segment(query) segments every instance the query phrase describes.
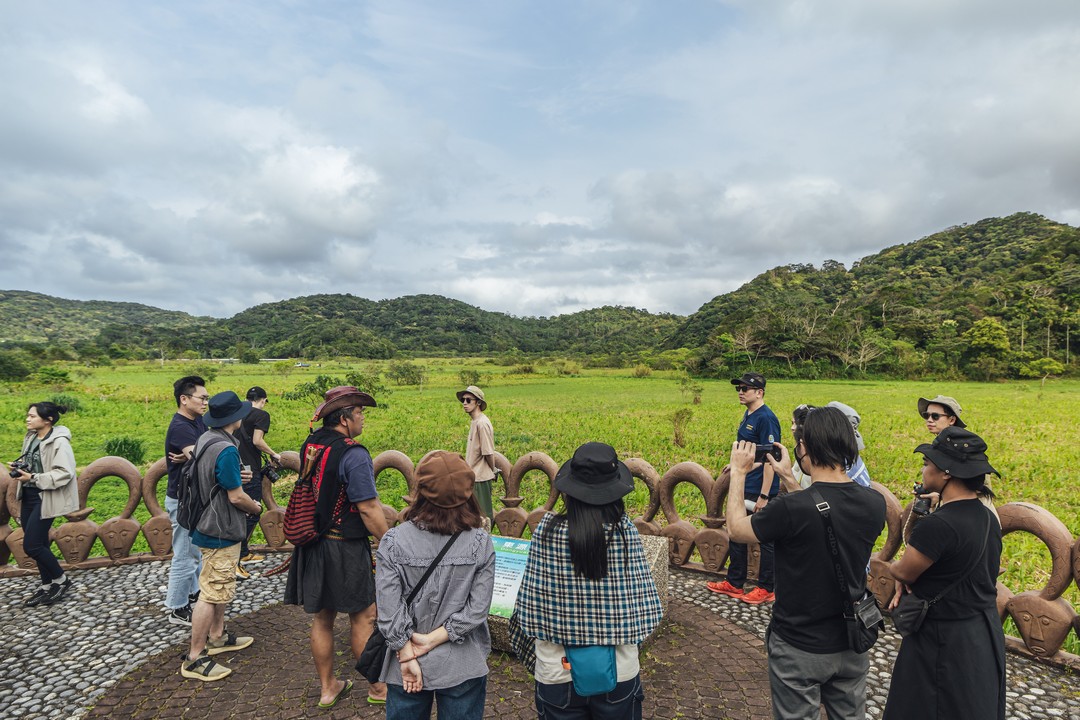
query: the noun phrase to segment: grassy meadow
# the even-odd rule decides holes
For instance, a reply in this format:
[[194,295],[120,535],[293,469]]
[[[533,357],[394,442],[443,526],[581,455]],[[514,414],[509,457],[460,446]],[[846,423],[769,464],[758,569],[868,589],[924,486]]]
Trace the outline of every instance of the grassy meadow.
[[[614,446],[622,458],[641,457],[662,473],[679,461],[693,460],[715,475],[724,467],[742,410],[728,381],[701,381],[701,404],[693,404],[675,372],[656,372],[637,378],[633,370],[586,369],[567,376],[566,365],[535,363],[526,375],[481,359],[423,359],[426,376],[423,386],[389,386],[389,392],[377,398],[384,407],[368,410],[362,441],[375,455],[386,449],[399,449],[415,461],[432,448],[464,452],[468,421],[453,393],[461,387],[461,371],[479,372],[499,450],[512,462],[527,451],[543,451],[561,464],[583,441],[601,440]],[[1000,502],[1023,501],[1041,505],[1062,520],[1074,536],[1080,535],[1080,493],[1075,492],[1076,468],[1080,467],[1080,381],[1008,382],[1004,383],[806,381],[770,382],[766,398],[786,433],[793,408],[801,403],[845,402],[860,411],[866,447],[863,456],[873,478],[891,489],[905,503],[910,499],[912,483],[919,479],[921,456],[911,454],[916,445],[931,439],[916,409],[916,398],[941,393],[959,398],[968,427],[987,440],[991,462],[1002,474],[993,484]],[[143,469],[162,455],[165,429],[175,408],[171,384],[197,363],[172,362],[127,364],[104,368],[70,368],[72,382],[62,390],[79,398],[82,408],[61,421],[71,429],[79,468],[104,455],[105,441],[122,435],[139,439],[147,450]],[[230,388],[242,395],[254,383],[268,389],[273,426],[267,441],[277,450],[299,449],[315,405],[308,401],[285,401],[280,395],[321,373],[343,378],[350,371],[370,372],[383,366],[366,361],[297,368],[286,375],[268,365],[222,365],[208,388],[211,394]],[[1005,539],[1006,582],[1015,592],[1042,588],[1050,572],[1049,554],[1036,538],[1013,533]],[[19,454],[27,403],[54,395],[54,387],[0,385],[0,458],[6,463]],[[127,488],[116,478],[99,481],[88,498],[98,524],[121,512]],[[400,508],[405,487],[402,476],[389,470],[378,479],[383,501]],[[692,520],[705,509],[695,488],[682,484],[676,494],[682,518]],[[547,497],[546,481],[535,471],[524,481],[525,508],[533,508]],[[673,415],[686,408],[693,413],[683,432],[683,448],[675,444]],[[628,501],[630,513],[639,515],[648,498],[641,484]],[[279,482],[275,492],[283,503],[292,483]],[[1080,594],[1073,584],[1065,596],[1080,607]],[[135,518],[144,522],[148,514],[141,504]],[[147,549],[141,536],[133,551]]]

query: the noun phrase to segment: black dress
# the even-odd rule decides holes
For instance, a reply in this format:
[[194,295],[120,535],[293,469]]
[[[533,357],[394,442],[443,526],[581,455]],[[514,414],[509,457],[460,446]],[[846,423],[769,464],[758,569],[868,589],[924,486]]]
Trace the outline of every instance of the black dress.
[[[1005,719],[1005,660],[1004,635],[996,607],[996,579],[1001,558],[1001,526],[980,500],[951,501],[915,525],[909,544],[934,561],[911,588],[918,597],[930,600],[977,564],[969,576],[932,606],[920,630],[902,641],[893,672],[891,685],[883,720],[995,720]],[[989,534],[983,554],[979,556],[989,521]]]

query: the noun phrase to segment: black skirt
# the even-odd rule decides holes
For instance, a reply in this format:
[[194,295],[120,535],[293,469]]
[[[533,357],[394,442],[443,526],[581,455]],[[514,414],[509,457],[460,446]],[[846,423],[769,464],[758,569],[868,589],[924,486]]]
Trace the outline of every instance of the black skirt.
[[890,690],[884,713],[884,720],[995,720],[1005,720],[1005,651],[1002,627],[995,610],[987,609],[982,614],[963,620],[937,621],[928,619],[917,633],[903,639],[893,670]]
[[312,614],[325,610],[346,613],[362,612],[375,602],[375,587],[371,552],[369,539],[353,540],[323,538],[308,546],[294,548],[284,595],[284,604],[302,605],[305,611]]

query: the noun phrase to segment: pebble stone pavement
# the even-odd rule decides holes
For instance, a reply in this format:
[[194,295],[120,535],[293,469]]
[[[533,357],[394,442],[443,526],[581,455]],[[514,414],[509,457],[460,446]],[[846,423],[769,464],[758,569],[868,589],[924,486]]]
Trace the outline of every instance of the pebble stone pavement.
[[[178,675],[179,655],[186,646],[188,629],[166,623],[162,608],[168,563],[153,562],[74,572],[72,593],[54,607],[24,608],[21,603],[32,591],[36,578],[0,579],[0,714],[5,718],[72,720],[84,718],[380,718],[384,711],[365,702],[365,682],[352,671],[346,644],[347,622],[342,615],[338,622],[339,677],[355,678],[356,689],[332,711],[317,709],[318,691],[308,649],[308,617],[298,608],[279,605],[285,576],[261,577],[283,557],[278,555],[252,566],[253,578],[239,584],[237,597],[228,612],[231,630],[257,637],[254,646],[223,657],[234,670],[233,676],[213,684],[183,679]],[[642,674],[646,692],[645,718],[722,718],[754,720],[771,717],[762,637],[769,618],[769,606],[753,606],[706,591],[702,574],[672,568],[669,618],[642,653]],[[1008,718],[1080,718],[1080,677],[1010,654],[1008,658]],[[497,652],[491,656],[486,718],[535,718],[529,675],[517,661]],[[867,690],[869,718],[881,717],[899,638],[889,629],[873,650]]]

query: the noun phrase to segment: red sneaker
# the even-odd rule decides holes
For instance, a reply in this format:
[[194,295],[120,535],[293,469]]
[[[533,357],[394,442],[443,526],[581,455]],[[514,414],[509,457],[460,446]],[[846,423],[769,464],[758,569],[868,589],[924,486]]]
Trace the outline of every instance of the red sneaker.
[[744,589],[733,586],[727,580],[720,582],[707,582],[707,589],[713,592],[736,598],[741,598],[744,594]]
[[767,591],[764,588],[758,587],[739,598],[745,603],[756,605],[775,601],[775,593]]

